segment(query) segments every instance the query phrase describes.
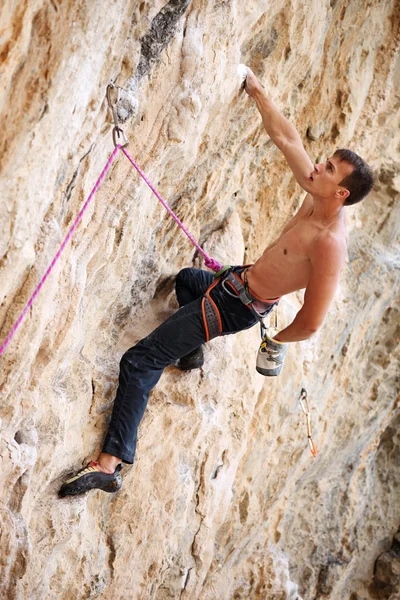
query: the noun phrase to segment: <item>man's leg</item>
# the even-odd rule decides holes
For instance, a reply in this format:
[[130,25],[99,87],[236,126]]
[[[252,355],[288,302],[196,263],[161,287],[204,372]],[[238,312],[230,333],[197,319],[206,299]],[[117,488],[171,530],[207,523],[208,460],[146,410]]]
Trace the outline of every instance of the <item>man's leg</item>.
[[[212,273],[193,268],[187,268],[179,271],[176,281],[176,294],[180,308],[181,307],[203,296],[215,278]],[[201,345],[178,360],[176,366],[182,370],[187,371],[200,368],[204,363],[204,355],[202,345]]]
[[[184,268],[178,274],[176,280],[176,295],[180,309],[196,300],[201,299],[213,281],[214,275],[210,272],[194,268]],[[146,338],[128,351],[121,361],[120,372],[120,386],[117,391],[116,404],[121,396],[122,389],[128,389],[128,377],[125,373],[132,363],[125,364],[125,360],[130,356],[137,356],[140,351],[140,347],[147,348],[149,338]],[[105,449],[110,449],[107,443],[108,435],[103,450],[98,460],[105,472],[112,473],[119,462],[121,457],[117,457]],[[200,366],[197,355],[200,349],[202,357],[202,345],[194,347],[196,348],[187,354],[183,355],[182,359],[190,363],[190,369]],[[150,390],[155,386],[159,379],[164,367],[162,367],[161,371],[145,372],[143,376]],[[143,400],[137,404],[138,408],[135,421],[140,422],[147,403],[148,393],[145,389]],[[116,410],[114,410],[109,430],[112,430],[112,425]],[[185,363],[182,370],[189,370]],[[140,376],[140,372],[137,368],[138,379]],[[159,329],[164,332],[162,324]],[[175,328],[175,319],[173,319],[173,325]],[[151,355],[146,351],[147,357]],[[165,343],[168,344],[168,338]],[[180,317],[184,316],[180,313]]]
[[201,304],[202,298],[200,297],[181,308],[148,336],[126,352],[121,359],[120,368],[119,385],[108,431],[102,452],[118,457],[128,463],[132,463],[136,447],[137,429],[146,407],[149,393],[157,383],[165,367],[172,364],[177,360],[205,342],[205,332],[202,319]]
[[178,274],[176,280],[176,295],[180,307],[182,307],[197,299],[202,297],[214,280],[213,273],[194,268],[184,268]]
[[[98,463],[92,463],[85,469],[63,485],[59,492],[61,496],[72,495],[97,487],[106,491],[115,491],[120,488],[119,462],[132,463],[136,448],[137,430],[146,407],[149,393],[158,381],[164,368],[203,344],[206,340],[201,308],[202,296],[201,296],[181,308],[147,337],[125,353],[121,359],[119,383],[109,428]],[[216,304],[220,308],[223,327],[222,335],[234,333],[253,326],[257,321],[252,313],[240,300],[225,292],[220,284],[211,293]],[[189,272],[180,274],[178,285],[179,302],[184,302],[190,299],[190,294],[196,295],[207,288],[213,274],[202,272],[190,274]],[[96,473],[87,472],[89,468],[96,469]]]
[[[119,479],[120,462],[133,463],[137,439],[137,430],[147,404],[149,393],[158,381],[165,367],[202,345],[205,341],[205,332],[203,324],[201,306],[202,296],[181,308],[148,336],[126,352],[121,359],[120,366],[119,384],[108,431],[100,457],[63,485],[58,493],[62,496],[74,495],[98,486],[105,491],[116,491],[122,482],[115,482],[112,490],[113,479]],[[192,295],[200,293],[200,282],[205,279],[197,273],[196,283],[190,289],[189,282],[190,278],[187,272],[181,287],[185,302]],[[202,289],[207,289],[205,282]],[[104,480],[104,486],[100,487]]]

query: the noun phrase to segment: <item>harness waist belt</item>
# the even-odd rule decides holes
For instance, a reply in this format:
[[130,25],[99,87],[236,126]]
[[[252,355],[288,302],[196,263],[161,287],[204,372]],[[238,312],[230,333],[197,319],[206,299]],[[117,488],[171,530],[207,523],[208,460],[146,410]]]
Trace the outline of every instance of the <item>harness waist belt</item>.
[[[221,270],[221,274],[215,280],[207,290],[202,301],[202,314],[206,335],[206,342],[222,334],[222,321],[219,309],[211,297],[210,292],[220,282],[226,292],[231,295],[237,298],[253,312],[263,327],[262,315],[269,307],[277,302],[280,298],[269,299],[265,300],[253,295],[249,289],[246,275],[244,275],[244,283],[238,273],[234,272],[230,266],[224,270]],[[244,267],[244,274],[246,271],[246,267]],[[231,292],[227,287],[231,287]]]
[[249,292],[252,296],[254,301],[254,305],[256,308],[258,303],[261,307],[261,305],[268,306],[275,303],[279,301],[281,297],[280,297],[265,299],[261,298],[250,289],[248,282],[247,275],[247,271],[250,265],[248,267],[247,264],[244,268],[243,273],[243,278],[245,286],[245,287]]
[[222,277],[223,280],[228,282],[235,290],[241,301],[250,308],[260,314],[264,312],[273,304],[279,301],[280,297],[265,300],[253,295],[248,286],[246,274],[246,269],[244,272],[244,283],[238,274],[231,272]]

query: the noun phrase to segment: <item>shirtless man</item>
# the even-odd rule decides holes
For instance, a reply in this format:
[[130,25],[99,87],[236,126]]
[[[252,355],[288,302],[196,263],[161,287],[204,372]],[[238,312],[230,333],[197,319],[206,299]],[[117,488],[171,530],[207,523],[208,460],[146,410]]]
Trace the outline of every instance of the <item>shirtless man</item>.
[[[59,492],[60,497],[79,494],[95,488],[114,493],[121,487],[121,462],[132,464],[136,448],[137,430],[147,404],[149,393],[158,381],[165,367],[178,361],[178,366],[184,370],[201,367],[203,363],[202,344],[213,337],[234,333],[253,326],[257,321],[254,311],[266,315],[281,296],[305,288],[304,304],[291,324],[271,339],[265,336],[257,361],[257,369],[264,374],[273,375],[280,371],[288,343],[308,339],[321,326],[335,292],[346,256],[347,242],[344,207],[362,200],[371,190],[373,183],[371,169],[360,157],[348,150],[338,150],[323,163],[314,165],[307,154],[296,129],[277,109],[269,99],[252,71],[248,69],[245,90],[255,100],[267,133],[284,155],[298,183],[308,193],[299,211],[291,220],[274,243],[269,246],[255,264],[247,268],[235,266],[228,274],[231,280],[222,276],[209,293],[209,300],[205,301],[205,293],[214,280],[211,273],[195,269],[183,269],[177,276],[176,291],[180,309],[148,336],[124,354],[121,360],[118,390],[107,435],[100,456],[63,484]],[[250,308],[238,298],[240,288],[245,289],[252,302]],[[219,317],[208,319],[204,302],[208,302],[208,310],[219,310]]]

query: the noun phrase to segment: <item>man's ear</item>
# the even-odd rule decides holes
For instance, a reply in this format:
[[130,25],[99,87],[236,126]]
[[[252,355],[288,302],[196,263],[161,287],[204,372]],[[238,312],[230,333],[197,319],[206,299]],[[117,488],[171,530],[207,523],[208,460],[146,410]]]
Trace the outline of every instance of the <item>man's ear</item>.
[[350,195],[350,191],[347,189],[342,187],[338,189],[335,195],[339,198],[344,202],[349,195]]

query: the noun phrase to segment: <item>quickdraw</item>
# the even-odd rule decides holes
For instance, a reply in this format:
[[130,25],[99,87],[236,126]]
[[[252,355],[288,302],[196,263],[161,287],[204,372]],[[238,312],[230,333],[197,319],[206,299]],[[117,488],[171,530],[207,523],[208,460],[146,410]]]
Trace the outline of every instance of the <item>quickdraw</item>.
[[[118,114],[117,109],[117,105],[120,99],[120,87],[115,86],[113,82],[109,82],[111,83],[107,86],[106,95],[109,107],[112,113],[114,122],[114,127],[112,131],[112,135],[114,146],[123,148],[129,144],[129,141],[124,131],[120,128]],[[116,92],[116,97],[114,101],[112,98],[112,94]]]
[[299,401],[306,418],[307,436],[311,453],[315,458],[317,455],[317,450],[314,443],[312,439],[311,428],[311,420],[309,407],[307,397],[307,392],[305,388],[302,388],[300,394]]

